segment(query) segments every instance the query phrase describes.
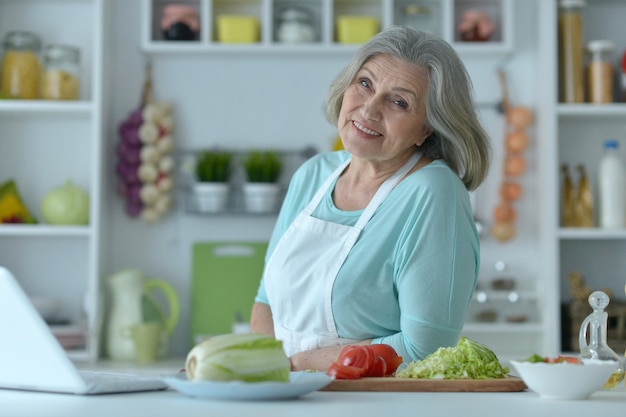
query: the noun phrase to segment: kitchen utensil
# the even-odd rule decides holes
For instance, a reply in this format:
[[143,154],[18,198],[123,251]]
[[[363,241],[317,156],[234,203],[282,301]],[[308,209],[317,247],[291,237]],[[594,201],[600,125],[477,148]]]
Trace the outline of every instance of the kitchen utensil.
[[608,314],[605,310],[609,303],[609,298],[607,294],[602,291],[595,291],[589,295],[588,300],[589,304],[593,310],[582,322],[579,333],[579,337],[580,357],[584,359],[596,359],[610,362],[614,362],[618,365],[611,377],[606,380],[605,388],[613,388],[619,384],[624,378],[624,367],[621,357],[611,349],[607,342],[608,318]]
[[389,377],[375,378],[367,377],[353,380],[341,379],[335,380],[321,391],[363,391],[372,392],[376,391],[381,392],[511,392],[522,391],[526,388],[526,384],[518,377],[509,376],[501,379],[469,380],[423,379]]
[[149,363],[154,362],[157,357],[162,338],[162,325],[158,322],[150,322],[133,325],[131,328],[130,334],[135,347],[137,361],[140,363]]
[[191,321],[191,344],[195,345],[197,339],[210,335],[223,334],[232,332],[234,321],[246,321],[250,317],[251,309],[261,278],[267,246],[267,242],[200,242],[193,245],[192,266]]
[[[155,278],[145,278],[141,271],[134,269],[124,269],[109,277],[108,282],[110,286],[112,298],[112,307],[109,320],[107,346],[109,355],[112,359],[127,360],[134,360],[137,354],[135,345],[130,337],[132,326],[143,323],[155,321],[161,323],[163,327],[160,354],[165,354],[168,338],[176,327],[179,317],[179,302],[177,294],[171,285],[161,279]],[[161,291],[167,299],[169,315],[164,312],[153,293],[154,289]]]
[[597,359],[585,359],[583,365],[564,362],[558,363],[539,363],[523,361],[510,361],[513,366],[530,389],[538,394],[543,398],[559,400],[579,400],[587,398],[594,392],[601,389],[605,382],[618,366],[618,362],[595,360]]

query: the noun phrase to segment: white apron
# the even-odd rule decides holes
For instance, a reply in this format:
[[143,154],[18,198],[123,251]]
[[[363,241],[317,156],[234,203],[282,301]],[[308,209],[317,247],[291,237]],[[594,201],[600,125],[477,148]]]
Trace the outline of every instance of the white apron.
[[364,210],[354,226],[350,226],[324,221],[311,216],[329,188],[350,162],[350,159],[336,169],[316,193],[304,210],[299,214],[278,242],[265,267],[264,279],[266,292],[273,316],[275,337],[283,342],[285,353],[290,356],[300,351],[352,343],[358,340],[338,337],[331,303],[333,284],[340,269],[363,229],[381,203],[393,188],[415,165],[422,155],[416,152],[410,160],[380,186],[373,198]]

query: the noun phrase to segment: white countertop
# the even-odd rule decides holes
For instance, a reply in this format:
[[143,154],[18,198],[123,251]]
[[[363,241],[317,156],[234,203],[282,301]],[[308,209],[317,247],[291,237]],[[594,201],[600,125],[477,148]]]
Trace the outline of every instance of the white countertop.
[[622,390],[614,392],[601,391],[593,394],[591,398],[583,401],[563,401],[545,400],[531,392],[503,393],[377,393],[355,392],[314,392],[293,400],[281,401],[223,401],[194,399],[173,391],[113,395],[81,396],[0,390],[0,417],[117,417],[130,416],[169,417],[181,416],[190,417],[234,417],[243,416],[266,417],[291,417],[404,416],[446,416],[514,417],[519,416],[530,417],[621,416],[626,408],[626,393]]
[[[170,417],[182,416],[187,417],[234,417],[243,416],[266,417],[341,417],[356,416],[361,417],[432,416],[529,417],[554,417],[558,416],[577,417],[588,417],[596,415],[613,416],[623,415],[626,408],[626,392],[622,385],[617,391],[597,391],[589,399],[581,401],[558,401],[542,399],[531,391],[507,393],[394,393],[364,392],[314,392],[293,400],[275,401],[221,401],[190,398],[172,390],[155,392],[89,396],[42,393],[8,390],[0,390],[0,417],[121,417],[125,416]],[[173,373],[181,368],[182,359],[174,359],[148,366],[119,363],[78,364],[80,368],[119,371],[126,370],[152,374]]]

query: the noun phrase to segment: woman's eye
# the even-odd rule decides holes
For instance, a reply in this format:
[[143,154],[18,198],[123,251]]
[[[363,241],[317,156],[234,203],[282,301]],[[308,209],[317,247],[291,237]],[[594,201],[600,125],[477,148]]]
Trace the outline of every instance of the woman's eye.
[[362,86],[366,88],[370,88],[370,85],[368,80],[366,79],[360,79],[359,82],[361,85]]
[[404,109],[407,109],[408,107],[408,103],[406,101],[402,100],[393,100],[394,104]]

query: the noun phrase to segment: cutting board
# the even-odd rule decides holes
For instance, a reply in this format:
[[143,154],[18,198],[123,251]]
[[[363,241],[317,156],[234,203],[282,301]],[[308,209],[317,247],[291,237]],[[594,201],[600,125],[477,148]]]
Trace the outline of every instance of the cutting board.
[[353,380],[342,379],[334,381],[323,389],[323,391],[356,391],[379,392],[514,392],[526,390],[527,386],[520,378],[509,376],[509,377],[498,379],[476,380],[447,380],[425,379],[401,378],[392,377],[374,378],[369,377]]
[[192,262],[191,307],[191,341],[192,347],[197,341],[197,336],[206,336],[230,333],[238,315],[245,322],[249,321],[251,310],[262,274],[267,246],[267,242],[198,242],[193,245]]

